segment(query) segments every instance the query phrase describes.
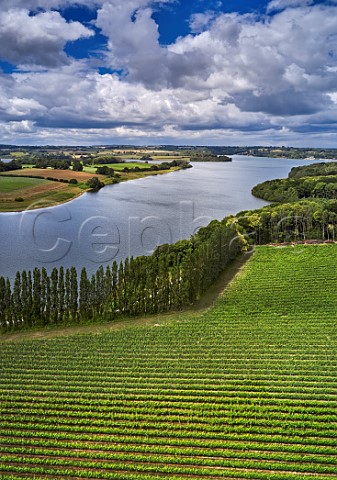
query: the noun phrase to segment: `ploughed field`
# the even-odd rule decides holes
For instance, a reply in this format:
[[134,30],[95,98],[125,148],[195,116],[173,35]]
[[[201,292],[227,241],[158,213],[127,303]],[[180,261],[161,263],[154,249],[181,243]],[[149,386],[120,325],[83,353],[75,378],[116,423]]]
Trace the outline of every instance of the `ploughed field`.
[[201,315],[165,324],[159,317],[156,326],[136,327],[93,335],[77,335],[49,340],[27,340],[17,343],[0,343],[0,478],[41,478],[170,479],[268,479],[272,480],[333,479],[337,474],[337,245],[298,245],[294,247],[259,247],[213,309]]

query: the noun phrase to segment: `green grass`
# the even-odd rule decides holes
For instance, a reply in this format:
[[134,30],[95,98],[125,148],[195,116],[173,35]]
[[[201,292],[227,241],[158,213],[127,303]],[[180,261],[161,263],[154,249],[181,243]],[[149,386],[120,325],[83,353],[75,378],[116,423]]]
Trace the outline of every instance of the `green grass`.
[[84,167],[83,171],[85,172],[92,173],[96,173],[96,169],[99,167],[104,166],[110,167],[116,171],[120,171],[124,169],[125,167],[129,168],[133,168],[137,167],[144,168],[151,166],[152,165],[147,164],[144,162],[126,162],[124,163],[113,163],[104,165],[98,164],[94,166],[89,165]]
[[18,151],[14,152],[12,151],[10,155],[12,157],[20,158],[21,157],[25,156],[25,152]]
[[86,334],[54,339],[1,344],[0,371],[0,478],[89,478],[149,480],[244,478],[259,480],[325,480],[335,478],[337,471],[337,366],[336,362],[337,348],[337,245],[299,245],[285,248],[260,247],[214,307],[202,315],[182,316],[165,323],[159,316],[157,324],[92,335]]
[[13,178],[2,176],[0,176],[0,193],[9,193],[32,187],[46,183],[46,181],[41,179],[17,177]]

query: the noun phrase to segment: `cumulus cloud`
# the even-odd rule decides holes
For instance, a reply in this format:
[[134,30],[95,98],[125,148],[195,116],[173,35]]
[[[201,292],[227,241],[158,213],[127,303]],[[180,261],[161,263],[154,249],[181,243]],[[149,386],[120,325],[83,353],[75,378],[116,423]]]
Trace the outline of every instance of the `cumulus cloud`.
[[[326,105],[325,93],[335,86],[335,74],[326,68],[335,63],[333,56],[335,49],[335,33],[337,29],[337,18],[335,6],[286,9],[272,17],[258,18],[252,15],[222,14],[215,19],[207,14],[195,16],[191,19],[192,28],[204,30],[198,34],[179,38],[174,44],[164,47],[159,44],[158,27],[153,19],[147,2],[129,0],[117,8],[109,1],[98,12],[97,25],[108,38],[108,49],[107,60],[112,68],[123,69],[127,81],[142,84],[151,89],[170,88],[205,89],[210,92],[216,88],[222,88],[224,97],[231,97],[234,102],[240,98],[240,107],[255,111],[259,108],[266,113],[277,113],[277,105],[280,114],[293,114],[291,104],[298,95],[297,103],[303,113],[313,111],[313,102],[308,96],[308,90],[313,90],[316,102]],[[139,8],[134,10],[136,2]],[[284,105],[288,98],[289,105]],[[286,2],[282,0],[285,8]]]
[[310,114],[329,105],[328,93],[337,87],[336,75],[331,67],[335,64],[337,20],[336,7],[312,7],[309,8],[288,9],[270,18],[258,19],[252,16],[234,15],[221,15],[213,23],[209,30],[196,36],[189,36],[179,40],[169,48],[181,55],[189,66],[189,78],[185,76],[187,82],[195,86],[196,71],[191,61],[194,56],[208,60],[203,72],[205,80],[200,82],[199,88],[212,90],[222,89],[227,100],[235,103],[242,109],[248,111],[259,111],[275,115],[292,115],[296,110],[296,105],[300,114]]
[[15,64],[26,64],[39,65],[47,67],[55,67],[68,62],[67,57],[63,50],[65,44],[70,41],[74,41],[81,38],[93,36],[93,32],[78,22],[73,22],[67,23],[63,17],[57,11],[42,12],[34,16],[30,15],[28,10],[18,9],[11,9],[0,13],[0,58],[4,59]]
[[268,4],[267,9],[267,13],[283,10],[287,8],[294,8],[312,5],[314,4],[314,0],[273,0]]
[[161,130],[166,126],[179,129],[220,129],[226,127],[252,126],[256,124],[268,123],[259,112],[243,113],[234,105],[220,102],[216,94],[213,99],[207,95],[183,89],[152,91],[141,85],[124,82],[115,75],[100,75],[96,73],[86,74],[79,65],[74,64],[51,72],[20,73],[13,76],[10,83],[0,77],[0,121],[10,122],[27,120],[42,128],[115,128],[122,126],[132,129],[141,128],[143,132]]
[[169,3],[173,0],[126,0],[122,3],[118,0],[109,0],[103,4],[102,8],[98,10],[96,25],[108,39],[108,51],[105,58],[106,64],[113,68],[121,69],[132,78],[135,82],[139,81],[153,87],[166,84],[166,77],[175,75],[170,69],[171,55],[166,47],[162,47],[159,42],[159,31],[158,26],[152,17],[153,11],[151,7],[159,3]]
[[332,120],[337,117],[337,53],[336,48],[337,10],[333,3],[315,5],[309,0],[292,0],[290,9],[289,0],[272,0],[267,9],[274,14],[262,16],[206,12],[190,18],[191,33],[168,45],[160,45],[159,28],[154,19],[153,6],[171,1],[130,0],[82,1],[78,3],[98,7],[95,25],[108,40],[103,65],[124,73],[99,75],[88,62],[69,59],[62,50],[67,42],[92,35],[92,31],[77,22],[67,23],[60,13],[49,8],[67,4],[67,0],[12,0],[16,8],[29,4],[30,8],[43,7],[47,10],[30,15],[27,7],[16,10],[15,24],[12,9],[3,9],[0,15],[0,55],[15,63],[31,63],[46,67],[59,67],[0,76],[0,130],[7,138],[15,132],[21,139],[30,133],[40,139],[59,139],[67,129],[79,144],[84,137],[90,144],[94,138],[111,143],[111,136],[120,139],[156,139],[160,141],[198,139],[226,142],[225,138],[258,138],[262,135],[281,140],[326,127],[327,134],[334,134],[335,125]]
[[212,22],[216,17],[216,12],[208,11],[204,13],[196,13],[191,16],[189,24],[191,29],[192,33],[200,33],[210,27],[210,26]]

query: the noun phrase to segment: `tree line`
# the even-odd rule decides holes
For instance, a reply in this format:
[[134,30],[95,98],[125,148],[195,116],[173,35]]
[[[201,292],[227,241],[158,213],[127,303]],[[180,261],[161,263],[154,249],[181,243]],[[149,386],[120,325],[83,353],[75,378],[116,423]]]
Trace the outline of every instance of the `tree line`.
[[313,164],[301,167],[293,167],[287,178],[267,181],[257,185],[252,189],[252,193],[256,196],[272,202],[292,202],[307,198],[316,198],[337,199],[337,162],[325,163]]
[[206,227],[202,228],[188,240],[181,240],[171,245],[166,244],[157,247],[152,255],[126,259],[118,264],[116,261],[106,268],[101,267],[90,278],[85,268],[79,273],[73,268],[54,268],[49,275],[45,268],[30,271],[17,272],[13,285],[5,277],[0,277],[0,327],[2,331],[15,330],[21,328],[69,323],[111,320],[122,315],[127,316],[158,313],[181,309],[194,303],[214,281],[225,268],[240,252],[248,250],[253,245],[290,242],[303,242],[314,239],[321,241],[334,241],[337,227],[337,198],[312,198],[295,202],[269,205],[257,210],[247,210],[227,217],[220,221],[214,220]]
[[22,165],[18,162],[16,160],[12,160],[9,162],[4,162],[0,160],[0,172],[5,172],[22,169]]
[[230,261],[236,257],[246,243],[243,236],[238,232],[237,225],[231,221],[227,222],[212,222],[209,227],[203,228],[189,240],[182,240],[172,245],[163,245],[157,248],[152,255],[126,259],[118,264],[116,261],[105,269],[101,266],[90,278],[84,267],[79,275],[75,268],[54,268],[49,275],[45,268],[28,271],[17,272],[13,285],[5,277],[0,277],[0,326],[2,331],[8,331],[30,327],[82,322],[93,322],[103,319],[110,320],[122,315],[131,315],[152,314],[180,309],[194,302],[214,280]]

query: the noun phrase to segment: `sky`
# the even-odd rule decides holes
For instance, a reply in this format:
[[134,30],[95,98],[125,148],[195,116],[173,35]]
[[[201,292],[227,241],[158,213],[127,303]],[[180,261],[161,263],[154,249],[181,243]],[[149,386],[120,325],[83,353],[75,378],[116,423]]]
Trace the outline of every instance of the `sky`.
[[271,145],[303,147],[337,147],[337,0],[77,0],[0,0],[0,144],[35,145],[87,145],[122,144],[145,145]]

